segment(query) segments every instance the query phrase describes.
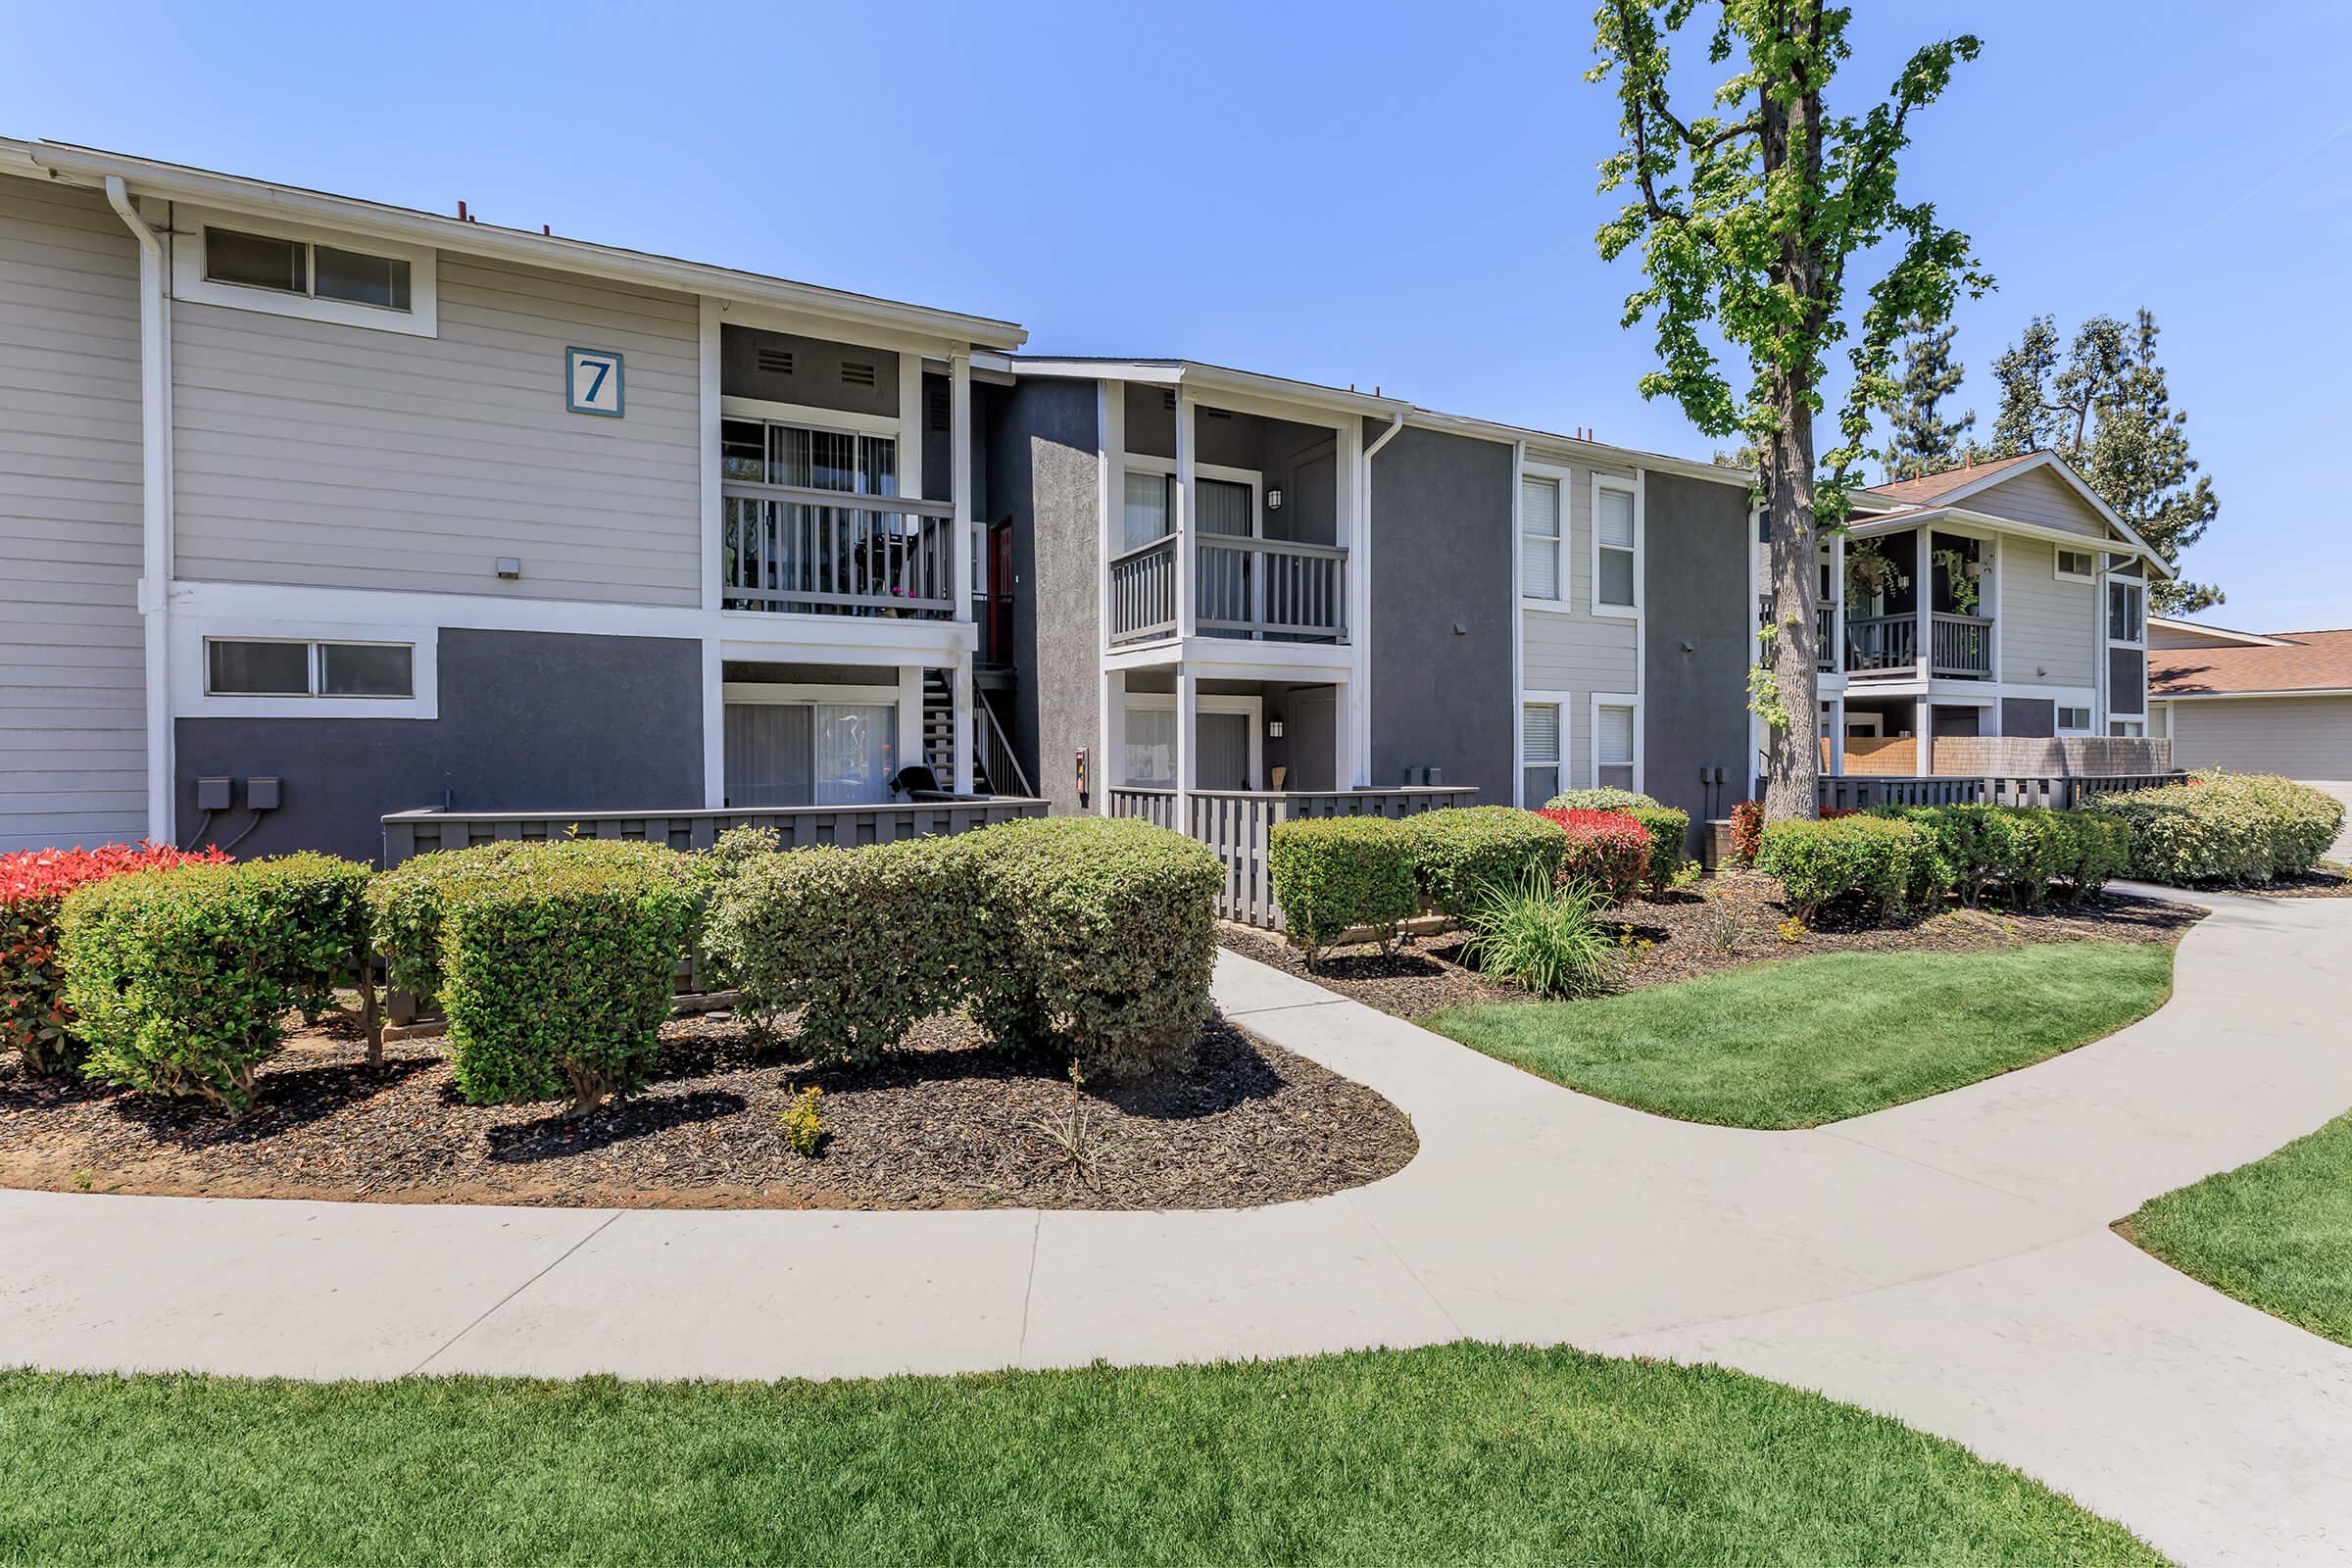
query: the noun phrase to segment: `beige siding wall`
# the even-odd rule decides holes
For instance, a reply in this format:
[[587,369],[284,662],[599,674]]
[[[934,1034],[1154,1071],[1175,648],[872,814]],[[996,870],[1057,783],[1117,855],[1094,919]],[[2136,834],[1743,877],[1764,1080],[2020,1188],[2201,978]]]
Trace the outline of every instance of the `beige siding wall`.
[[99,195],[0,175],[0,851],[138,839],[146,833],[142,631],[134,595],[141,567],[141,466],[136,248],[126,228]]
[[[1567,788],[1585,787],[1592,776],[1591,693],[1638,693],[1641,689],[1637,623],[1629,618],[1592,615],[1593,593],[1592,468],[1578,465],[1565,484],[1569,518],[1562,564],[1563,610],[1522,610],[1522,683],[1527,691],[1571,693],[1562,715]],[[1596,471],[1632,481],[1634,470],[1607,468]],[[1645,562],[1647,571],[1672,570],[1672,563]]]
[[1997,637],[2002,639],[2001,667],[2004,682],[2017,685],[2084,688],[2094,685],[2099,651],[2093,617],[2095,585],[2055,579],[2055,545],[2009,535],[1999,542]]
[[2184,767],[2220,766],[2240,771],[2260,771],[2318,781],[2352,781],[2352,697],[2317,698],[2194,700],[2169,704],[2176,764]]
[[[700,604],[698,415],[699,315],[693,299],[444,254],[439,265],[438,337],[426,338],[179,301],[173,307],[176,574],[185,578],[685,606]],[[625,418],[581,416],[565,410],[563,362],[568,345],[617,351],[625,357]],[[522,561],[520,581],[501,581],[494,568],[501,556]]]
[[1967,510],[2068,530],[2102,539],[2107,535],[2106,524],[2073,487],[2044,467],[1997,484],[1958,503]]

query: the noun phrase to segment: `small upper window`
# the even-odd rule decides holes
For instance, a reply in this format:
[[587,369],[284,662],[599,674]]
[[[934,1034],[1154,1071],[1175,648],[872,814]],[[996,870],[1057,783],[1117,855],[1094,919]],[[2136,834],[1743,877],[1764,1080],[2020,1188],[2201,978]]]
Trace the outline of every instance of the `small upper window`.
[[409,261],[274,236],[258,235],[210,225],[204,230],[205,277],[209,280],[403,312],[411,309],[411,270]]
[[1522,478],[1521,511],[1521,594],[1529,599],[1554,600],[1560,599],[1559,544],[1560,538],[1560,483],[1554,479],[1528,474]]
[[207,695],[219,696],[309,697],[318,696],[405,699],[414,697],[414,647],[407,644],[321,642],[263,639],[215,639],[206,640]]
[[2097,566],[2096,556],[2092,552],[2060,548],[2056,553],[2056,575],[2061,578],[2088,582],[2094,579]]
[[2126,580],[2111,579],[2108,586],[2108,637],[2111,642],[2132,644],[2143,642],[2144,614],[2144,591],[2138,583]]

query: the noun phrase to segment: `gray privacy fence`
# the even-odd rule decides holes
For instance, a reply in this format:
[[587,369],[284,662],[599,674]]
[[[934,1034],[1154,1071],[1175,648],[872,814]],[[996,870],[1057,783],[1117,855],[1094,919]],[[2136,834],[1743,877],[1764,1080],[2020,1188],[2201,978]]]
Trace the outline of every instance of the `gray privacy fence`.
[[[1476,788],[1425,787],[1323,792],[1193,791],[1189,797],[1188,835],[1209,848],[1224,863],[1227,877],[1218,897],[1218,912],[1229,919],[1276,930],[1283,929],[1283,917],[1273,896],[1267,851],[1270,831],[1277,822],[1303,818],[1359,815],[1401,817],[1435,809],[1476,805]],[[1177,827],[1177,792],[1168,789],[1117,788],[1110,792],[1111,815],[1143,818],[1164,827]]]
[[483,812],[433,808],[397,812],[382,816],[383,863],[388,867],[416,855],[502,841],[547,841],[572,837],[646,841],[687,852],[709,847],[722,831],[745,823],[775,829],[785,849],[817,846],[852,847],[967,831],[1002,822],[1047,814],[1048,801],[1025,797],[995,797],[969,802],[801,808],[703,809],[667,811]]
[[2186,775],[2177,772],[2097,776],[2047,775],[2026,776],[1887,776],[1866,775],[1822,776],[1817,785],[1818,804],[1825,808],[1857,809],[1880,805],[1932,806],[1983,804],[2062,808],[2078,808],[2098,795],[2153,788],[2180,782]]

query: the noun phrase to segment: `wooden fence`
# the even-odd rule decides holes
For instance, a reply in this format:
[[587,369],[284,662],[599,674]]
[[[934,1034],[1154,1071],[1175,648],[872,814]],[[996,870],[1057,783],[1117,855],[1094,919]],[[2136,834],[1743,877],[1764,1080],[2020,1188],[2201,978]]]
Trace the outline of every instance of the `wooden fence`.
[[[1197,791],[1190,794],[1188,834],[1214,852],[1225,864],[1227,877],[1218,897],[1218,913],[1229,919],[1276,930],[1283,929],[1282,915],[1273,895],[1267,853],[1271,829],[1277,822],[1305,818],[1357,815],[1400,817],[1434,809],[1476,805],[1476,788],[1431,787],[1321,792],[1263,792]],[[1111,791],[1111,815],[1140,817],[1162,826],[1176,826],[1177,799],[1173,789],[1119,788]]]

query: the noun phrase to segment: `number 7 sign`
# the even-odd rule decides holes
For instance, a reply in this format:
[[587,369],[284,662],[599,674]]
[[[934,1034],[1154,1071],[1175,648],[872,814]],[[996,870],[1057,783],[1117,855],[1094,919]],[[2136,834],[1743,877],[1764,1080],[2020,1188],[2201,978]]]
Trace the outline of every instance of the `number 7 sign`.
[[623,416],[623,358],[619,353],[574,347],[566,349],[566,404],[570,412],[615,417]]

